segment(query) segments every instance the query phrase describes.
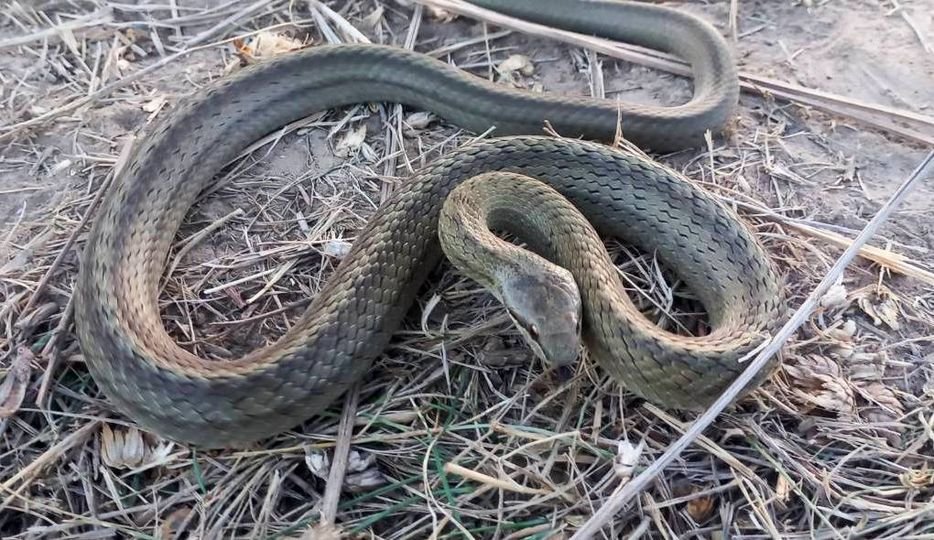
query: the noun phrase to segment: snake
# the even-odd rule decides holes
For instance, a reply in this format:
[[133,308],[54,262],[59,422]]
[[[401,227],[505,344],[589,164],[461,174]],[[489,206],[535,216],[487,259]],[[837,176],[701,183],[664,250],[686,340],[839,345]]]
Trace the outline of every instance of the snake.
[[[535,353],[557,365],[570,363],[583,351],[630,393],[668,408],[692,410],[712,402],[742,370],[743,360],[772,331],[783,301],[777,270],[751,227],[730,208],[694,182],[643,154],[612,143],[621,135],[632,144],[656,153],[703,146],[707,132],[721,132],[738,106],[738,77],[727,42],[710,23],[684,12],[651,4],[602,0],[472,0],[475,5],[526,21],[666,52],[691,63],[694,96],[678,106],[647,105],[604,98],[529,91],[497,84],[421,52],[380,44],[331,44],[311,46],[243,67],[188,96],[147,127],[105,195],[88,234],[75,285],[75,329],[91,377],[114,408],[145,430],[178,442],[204,448],[243,447],[294,428],[320,414],[371,370],[407,317],[431,271],[447,258],[499,298]],[[182,221],[216,176],[251,144],[293,122],[336,108],[368,103],[395,103],[426,111],[479,136],[432,161],[400,183],[370,217],[319,292],[284,335],[269,344],[230,360],[206,360],[180,347],[165,330],[159,311],[160,280]],[[679,277],[705,306],[711,327],[706,335],[688,337],[661,328],[636,309],[601,239],[602,234],[647,250]],[[497,235],[500,227],[520,237],[517,244]]]

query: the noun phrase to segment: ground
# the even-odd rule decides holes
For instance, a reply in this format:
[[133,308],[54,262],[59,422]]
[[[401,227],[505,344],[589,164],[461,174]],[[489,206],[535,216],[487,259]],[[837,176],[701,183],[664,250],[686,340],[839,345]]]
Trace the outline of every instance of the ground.
[[[5,377],[0,389],[0,534],[5,538],[93,537],[264,538],[300,536],[329,516],[343,532],[363,538],[569,538],[617,488],[663,453],[696,415],[662,410],[631,395],[586,360],[569,373],[548,372],[535,362],[495,299],[445,264],[436,270],[394,343],[360,386],[348,474],[335,515],[322,500],[342,410],[341,401],[298,428],[248,450],[199,452],[141,433],[111,408],[88,374],[74,332],[71,295],[92,212],[133,137],[202,86],[240,68],[232,38],[260,35],[282,48],[354,38],[349,25],[372,40],[432,53],[482,77],[535,91],[591,94],[644,103],[678,104],[691,96],[690,80],[564,44],[389,0],[329,0],[330,13],[316,2],[171,0],[166,3],[49,2],[7,2],[0,12],[0,356]],[[929,515],[934,479],[927,457],[934,448],[934,347],[934,252],[934,182],[921,182],[867,249],[783,350],[781,366],[762,387],[733,406],[604,529],[605,537],[922,538],[934,534]],[[653,157],[683,173],[736,210],[751,224],[786,279],[789,307],[798,308],[843,250],[934,145],[934,4],[929,0],[673,3],[667,4],[705,18],[729,38],[747,85],[728,133],[705,147]],[[364,105],[309,119],[244,156],[204,195],[180,231],[159,305],[167,328],[183,347],[220,361],[263,346],[283,334],[329,275],[372,211],[415,169],[473,136],[408,108]],[[654,259],[608,240],[611,254],[645,295],[633,295],[652,320],[690,322],[681,289],[659,278]],[[631,468],[615,466],[622,440],[644,445]],[[782,82],[764,92],[762,78]],[[798,86],[824,92],[803,95]]]

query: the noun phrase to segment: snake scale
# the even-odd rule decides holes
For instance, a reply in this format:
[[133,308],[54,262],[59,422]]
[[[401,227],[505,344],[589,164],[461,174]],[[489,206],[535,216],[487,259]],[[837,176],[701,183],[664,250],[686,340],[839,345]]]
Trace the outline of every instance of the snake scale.
[[[523,214],[541,222],[582,212],[545,239],[528,238],[569,271],[580,291],[582,339],[592,357],[630,391],[668,407],[694,409],[710,403],[742,369],[737,360],[754,348],[775,323],[782,300],[777,274],[749,229],[729,209],[679,175],[643,157],[599,144],[613,140],[619,120],[627,140],[659,152],[703,144],[705,130],[718,130],[733,113],[738,97],[737,75],[725,42],[713,27],[688,14],[649,4],[605,1],[553,0],[476,0],[472,3],[539,23],[669,52],[690,61],[694,75],[694,97],[677,107],[648,106],[564,95],[530,93],[498,86],[422,54],[380,45],[314,46],[250,66],[209,86],[151,127],[107,194],[89,235],[76,286],[76,329],[91,376],[116,407],[144,428],[172,439],[204,447],[239,447],[293,427],[323,410],[369,369],[403,321],[428,273],[444,256],[438,232],[439,217],[451,194],[468,197],[467,180],[487,195],[504,183],[528,191],[532,206]],[[159,283],[176,233],[197,197],[221,169],[251,143],[290,122],[331,108],[369,102],[395,102],[433,112],[454,124],[477,133],[493,128],[496,137],[468,144],[437,159],[402,184],[376,212],[308,309],[277,342],[229,362],[204,361],[179,347],[165,331],[158,308]],[[596,235],[597,231],[650,250],[677,273],[705,305],[713,328],[708,336],[684,337],[660,330],[635,310]],[[563,138],[542,135],[546,120]],[[558,192],[568,200],[548,206]],[[458,229],[458,214],[445,214]],[[570,246],[584,236],[583,247]]]

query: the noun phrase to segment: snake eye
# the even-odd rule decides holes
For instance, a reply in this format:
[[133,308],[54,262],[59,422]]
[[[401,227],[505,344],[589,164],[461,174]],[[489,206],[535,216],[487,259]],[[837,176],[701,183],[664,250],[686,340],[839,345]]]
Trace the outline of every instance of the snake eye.
[[529,328],[529,332],[531,337],[535,339],[539,339],[539,330],[537,326],[538,325],[532,324]]

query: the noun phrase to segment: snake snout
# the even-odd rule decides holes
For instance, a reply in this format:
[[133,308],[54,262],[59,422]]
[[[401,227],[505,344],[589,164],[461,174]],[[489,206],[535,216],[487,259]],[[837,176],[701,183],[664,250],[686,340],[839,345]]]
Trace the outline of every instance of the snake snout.
[[563,268],[549,264],[546,271],[540,267],[535,271],[514,276],[503,283],[502,293],[503,301],[511,318],[537,357],[550,367],[558,367],[570,365],[576,361],[580,352],[582,311],[580,293],[571,273]]

